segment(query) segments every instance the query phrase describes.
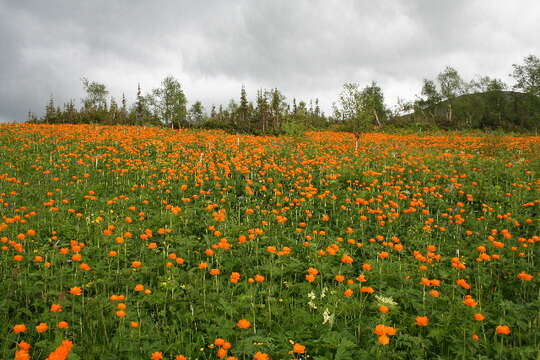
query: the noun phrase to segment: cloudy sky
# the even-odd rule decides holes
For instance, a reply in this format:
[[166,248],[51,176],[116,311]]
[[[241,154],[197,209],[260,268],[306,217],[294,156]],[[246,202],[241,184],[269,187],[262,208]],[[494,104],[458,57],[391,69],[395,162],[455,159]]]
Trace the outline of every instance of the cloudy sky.
[[180,81],[190,102],[201,100],[208,110],[212,104],[226,104],[232,97],[237,98],[243,83],[252,97],[258,88],[280,88],[289,100],[319,98],[323,109],[329,111],[344,82],[357,82],[362,86],[374,80],[383,88],[387,105],[395,104],[398,97],[409,100],[419,93],[423,78],[433,78],[447,65],[454,66],[466,80],[480,74],[498,77],[509,83],[513,63],[520,63],[528,53],[540,56],[539,23],[540,0],[509,1],[505,0],[376,0],[258,0],[162,1],[92,0],[84,1],[0,0],[0,121],[25,121],[28,109],[40,114],[51,93],[59,103],[73,99],[79,104],[83,94],[80,80],[82,76],[104,84],[117,99],[124,91],[130,102],[134,99],[138,82],[146,92],[157,86],[165,76],[172,75]]

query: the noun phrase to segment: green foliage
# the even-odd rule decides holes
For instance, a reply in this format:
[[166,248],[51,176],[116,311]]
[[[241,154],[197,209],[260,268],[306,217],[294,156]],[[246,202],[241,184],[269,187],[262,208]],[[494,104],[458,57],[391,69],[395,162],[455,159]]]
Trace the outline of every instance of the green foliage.
[[[540,61],[534,54],[524,58],[524,64],[514,64],[512,76],[516,83],[511,88],[500,79],[479,75],[467,83],[453,67],[447,66],[437,76],[435,80],[424,79],[419,97],[414,101],[404,102],[400,99],[392,112],[386,107],[382,88],[374,81],[362,88],[358,83],[350,82],[344,84],[337,103],[332,104],[332,115],[328,116],[322,111],[318,99],[302,100],[292,99],[292,103],[288,103],[285,96],[277,89],[257,89],[254,101],[250,101],[246,88],[242,86],[238,102],[232,99],[227,105],[211,106],[209,115],[200,101],[193,102],[188,110],[187,100],[180,83],[171,76],[164,78],[160,87],[144,95],[139,85],[134,103],[129,109],[124,95],[120,104],[112,97],[107,101],[108,92],[105,85],[82,78],[86,95],[79,110],[71,99],[63,108],[56,106],[52,97],[46,107],[44,116],[39,121],[30,110],[28,117],[28,122],[61,123],[88,123],[153,126],[163,126],[176,128],[191,127],[207,129],[221,129],[231,133],[242,133],[258,135],[278,135],[291,132],[291,122],[308,130],[323,130],[331,127],[336,130],[353,132],[359,139],[362,133],[376,129],[386,131],[391,128],[423,131],[435,129],[458,130],[470,129],[520,131],[537,131],[540,123]],[[508,87],[521,92],[507,91]]]

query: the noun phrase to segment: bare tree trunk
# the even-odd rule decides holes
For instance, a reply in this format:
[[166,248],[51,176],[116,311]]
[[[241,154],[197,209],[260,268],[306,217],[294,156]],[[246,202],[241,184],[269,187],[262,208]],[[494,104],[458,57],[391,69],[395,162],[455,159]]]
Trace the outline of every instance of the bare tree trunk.
[[355,139],[355,154],[358,150],[360,140],[361,134],[360,132],[356,132],[354,133]]
[[373,112],[375,116],[376,121],[379,127],[381,126],[381,125],[378,115],[377,111],[374,109],[373,108]]
[[447,118],[450,123],[452,122],[452,108],[451,104],[448,104],[448,109]]

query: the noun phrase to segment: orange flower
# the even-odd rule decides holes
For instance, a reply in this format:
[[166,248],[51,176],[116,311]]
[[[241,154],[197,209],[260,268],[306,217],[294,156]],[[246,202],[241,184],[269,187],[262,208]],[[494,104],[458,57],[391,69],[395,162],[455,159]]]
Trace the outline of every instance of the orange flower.
[[429,318],[426,316],[417,316],[416,319],[416,325],[421,326],[427,326],[429,323]]
[[378,311],[382,313],[387,313],[389,312],[389,308],[387,306],[381,305],[380,307],[379,305]]
[[69,292],[70,294],[78,296],[82,294],[83,290],[79,287],[74,287],[70,288]]
[[175,358],[175,360],[188,360],[188,358],[186,356],[182,355],[177,355]]
[[27,331],[27,329],[25,325],[23,324],[16,324],[15,326],[14,324],[13,331],[15,333],[22,333]]
[[474,320],[478,321],[482,321],[486,318],[485,317],[484,315],[480,313],[477,313],[473,315]]
[[477,303],[471,295],[466,295],[463,302],[466,306],[473,307],[477,306]]
[[116,316],[122,318],[126,316],[126,312],[122,310],[118,310],[117,312],[116,310]]
[[237,325],[238,328],[243,329],[247,329],[251,327],[251,322],[245,319],[242,319],[238,321],[236,325]]
[[521,280],[526,281],[531,281],[533,278],[533,276],[523,271],[520,273],[519,273],[517,277]]
[[37,332],[42,333],[47,331],[49,327],[48,326],[46,323],[42,322],[35,327]]
[[229,281],[232,283],[238,283],[239,280],[241,276],[240,273],[236,272],[232,272],[234,273],[231,273]]
[[138,268],[142,266],[142,263],[139,261],[134,261],[131,263],[131,267],[134,268]]
[[216,276],[220,274],[220,270],[218,269],[211,269],[209,273],[211,274],[209,275]]
[[220,359],[225,357],[227,354],[227,350],[222,348],[218,348],[220,349],[217,349],[216,353],[216,357]]
[[456,284],[460,286],[465,289],[470,289],[471,287],[467,282],[467,281],[463,279],[458,279],[460,280],[456,280]]
[[163,355],[162,352],[153,352],[151,355],[151,360],[159,360],[163,359]]
[[509,335],[511,332],[510,328],[506,325],[500,325],[496,327],[496,333],[498,334]]
[[260,352],[256,352],[253,357],[254,360],[271,360],[268,354]]
[[265,281],[265,277],[261,275],[257,274],[256,276],[255,274],[254,280],[257,282],[261,283]]
[[139,292],[143,291],[144,289],[144,285],[140,284],[137,284],[136,286],[135,284],[134,291]]
[[295,343],[293,346],[293,353],[296,353],[301,354],[305,353],[305,346],[298,343]]
[[132,321],[131,323],[130,321],[130,326],[131,328],[135,328],[139,327],[139,323],[134,321]]
[[26,351],[30,350],[31,346],[30,344],[24,341],[22,341],[16,345],[22,350],[26,350]]
[[63,340],[60,346],[55,350],[48,356],[47,360],[64,360],[68,358],[70,353],[73,346],[73,343],[69,340]]
[[348,255],[343,255],[341,259],[342,264],[343,263],[352,264],[354,260],[353,259],[353,258]]
[[69,326],[68,322],[65,321],[61,321],[57,323],[57,327],[60,329],[65,329],[69,328]]
[[429,294],[433,297],[438,297],[440,296],[440,292],[436,290],[431,290]]
[[53,312],[61,312],[62,310],[62,305],[58,304],[52,304],[50,308],[50,311]]
[[367,293],[371,294],[375,292],[375,290],[371,287],[361,287],[360,290],[361,293]]
[[382,345],[388,345],[390,341],[390,338],[386,335],[380,335],[382,336],[378,336],[378,343]]
[[353,295],[353,291],[352,289],[348,289],[346,290],[345,290],[343,294],[344,294],[345,297],[351,297]]
[[389,335],[391,336],[396,335],[397,331],[395,328],[389,326],[381,325],[383,324],[377,324],[373,333],[380,336],[385,335]]

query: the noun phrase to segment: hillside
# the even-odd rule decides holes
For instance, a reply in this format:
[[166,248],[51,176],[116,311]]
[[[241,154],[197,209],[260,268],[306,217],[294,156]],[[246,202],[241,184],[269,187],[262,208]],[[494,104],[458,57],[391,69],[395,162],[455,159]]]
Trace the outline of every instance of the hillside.
[[421,104],[417,106],[414,112],[398,117],[391,122],[395,125],[407,127],[413,125],[435,125],[441,128],[450,129],[465,129],[469,128],[484,129],[501,129],[517,131],[525,131],[538,130],[540,123],[540,99],[525,93],[510,91],[490,91],[490,92],[467,94],[443,101],[433,105]]

